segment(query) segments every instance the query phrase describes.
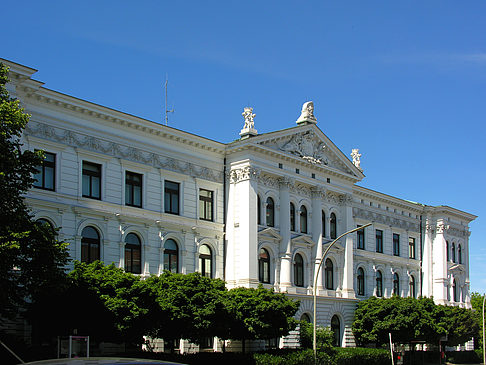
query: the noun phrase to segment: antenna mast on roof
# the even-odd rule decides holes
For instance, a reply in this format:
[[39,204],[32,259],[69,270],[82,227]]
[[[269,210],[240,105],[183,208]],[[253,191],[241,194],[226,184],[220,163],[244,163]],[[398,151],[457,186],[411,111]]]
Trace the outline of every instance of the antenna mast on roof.
[[167,106],[168,94],[168,78],[166,73],[165,90],[165,124],[167,127],[168,123],[168,114],[169,112],[172,113],[174,112],[174,109],[170,109],[170,111]]

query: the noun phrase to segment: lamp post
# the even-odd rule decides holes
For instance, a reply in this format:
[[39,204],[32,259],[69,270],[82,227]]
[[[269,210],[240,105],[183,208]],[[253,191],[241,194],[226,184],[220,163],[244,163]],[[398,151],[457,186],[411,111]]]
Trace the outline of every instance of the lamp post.
[[325,258],[327,254],[331,248],[338,240],[347,235],[354,232],[365,228],[373,224],[369,223],[365,225],[348,231],[342,234],[331,242],[331,243],[326,249],[324,253],[321,258],[318,268],[315,274],[314,286],[313,291],[313,309],[314,313],[313,314],[313,344],[314,358],[316,362],[317,360],[316,336],[316,311],[317,291],[317,287],[318,275],[323,263]]
[[483,297],[482,317],[483,321],[483,364],[486,365],[486,345],[485,326],[485,311],[486,293]]

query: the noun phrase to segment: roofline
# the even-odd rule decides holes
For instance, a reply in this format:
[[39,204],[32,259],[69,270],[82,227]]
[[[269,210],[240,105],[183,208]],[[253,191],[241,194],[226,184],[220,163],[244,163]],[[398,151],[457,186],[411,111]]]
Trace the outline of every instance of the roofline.
[[227,144],[189,132],[169,126],[164,125],[141,117],[83,99],[42,86],[44,83],[33,79],[29,80],[35,83],[37,87],[33,87],[32,83],[28,84],[24,84],[26,78],[29,79],[37,70],[11,61],[0,58],[0,62],[10,67],[9,73],[20,75],[20,79],[25,79],[18,82],[19,77],[9,79],[9,81],[20,86],[20,90],[27,93],[27,97],[40,96],[52,99],[57,99],[67,104],[75,105],[95,112],[101,114],[112,114],[111,117],[118,119],[128,119],[132,122],[144,123],[149,129],[169,130],[174,134],[179,134],[179,137],[188,137],[199,140],[203,144],[212,144],[213,149],[219,150],[219,153],[224,154]]

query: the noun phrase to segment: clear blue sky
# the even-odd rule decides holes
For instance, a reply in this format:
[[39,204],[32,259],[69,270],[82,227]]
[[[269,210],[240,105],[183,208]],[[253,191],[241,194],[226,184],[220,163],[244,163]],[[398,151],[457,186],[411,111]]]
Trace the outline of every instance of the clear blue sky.
[[254,106],[256,128],[261,133],[294,126],[303,102],[313,99],[319,128],[348,156],[353,148],[360,148],[365,177],[361,185],[387,194],[430,205],[448,205],[480,216],[471,224],[470,249],[471,291],[486,292],[486,201],[485,197],[486,163],[486,1],[205,1],[24,1],[20,4],[11,1],[3,3],[1,57],[38,69],[35,78],[46,83],[46,87],[158,122],[163,121],[164,99],[163,83],[169,74],[169,108],[176,108],[169,121],[171,126],[223,142],[234,141],[243,125],[242,112],[245,106]]

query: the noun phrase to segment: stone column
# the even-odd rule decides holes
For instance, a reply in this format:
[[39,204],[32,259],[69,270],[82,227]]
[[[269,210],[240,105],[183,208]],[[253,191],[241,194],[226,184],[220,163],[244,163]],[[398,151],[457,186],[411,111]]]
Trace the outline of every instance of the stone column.
[[291,273],[292,261],[290,223],[290,186],[293,185],[293,180],[285,177],[280,180],[280,234],[282,238],[280,249],[281,256],[280,279],[280,287],[281,291],[286,291],[287,288],[291,286]]
[[[342,295],[346,298],[355,298],[355,294],[353,282],[354,274],[354,255],[353,234],[349,234],[344,237],[345,239],[345,253],[344,258],[343,283]],[[356,227],[353,216],[352,205],[352,199],[351,195],[347,195],[343,201],[344,205],[345,217],[345,222],[346,222],[344,231],[348,231]]]
[[[313,256],[315,260],[313,280],[311,284],[312,288],[314,285],[314,281],[316,280],[316,276],[317,270],[321,261],[322,256],[323,252],[322,229],[322,197],[324,193],[322,190],[316,187],[317,188],[312,189],[312,237],[315,244],[313,251]],[[317,294],[324,289],[322,283],[322,270],[325,268],[321,268],[318,275],[317,282]]]
[[[422,255],[423,259],[422,264],[423,280],[421,293],[419,289],[421,295],[429,297],[434,295],[432,283],[433,278],[432,267],[432,253],[433,255],[432,245],[433,237],[435,232],[435,228],[431,217],[428,213],[424,221],[424,228],[423,248]],[[420,288],[420,280],[418,283]]]

